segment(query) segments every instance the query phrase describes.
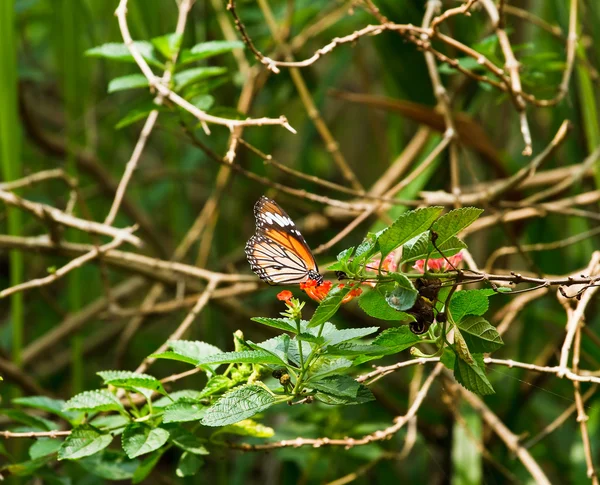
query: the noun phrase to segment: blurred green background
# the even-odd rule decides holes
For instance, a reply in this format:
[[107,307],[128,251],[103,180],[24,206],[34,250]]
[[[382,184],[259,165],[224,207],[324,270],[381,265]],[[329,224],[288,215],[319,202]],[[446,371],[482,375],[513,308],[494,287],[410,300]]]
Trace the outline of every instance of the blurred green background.
[[[79,181],[78,215],[101,222],[107,215],[118,183],[144,122],[117,127],[133,110],[146,108],[154,96],[146,88],[107,94],[110,79],[139,72],[137,66],[84,55],[89,48],[122,40],[114,13],[115,0],[2,0],[0,7],[0,144],[5,181],[60,166]],[[321,205],[277,192],[234,172],[222,188],[216,182],[222,167],[191,142],[181,124],[193,121],[170,108],[162,111],[127,192],[127,199],[114,224],[120,227],[142,222],[138,235],[147,242],[144,253],[167,260],[211,196],[217,193],[218,208],[201,238],[195,242],[184,261],[218,271],[249,272],[242,248],[254,231],[253,204],[263,193],[276,198],[298,223],[312,248],[330,239],[351,220],[332,217]],[[456,419],[444,398],[445,388],[438,381],[419,412],[416,444],[407,458],[398,460],[407,430],[387,442],[349,449],[286,449],[266,454],[227,452],[210,456],[199,474],[215,483],[327,483],[367,466],[355,483],[529,483],[527,471],[464,403],[456,406],[463,419]],[[99,311],[76,331],[27,362],[27,346],[104,295],[99,266],[92,263],[54,284],[0,301],[0,357],[19,366],[49,394],[66,398],[81,390],[100,387],[99,369],[133,369],[165,340],[185,316],[187,309],[147,317],[128,345],[118,346],[130,317]],[[436,106],[422,51],[392,32],[340,47],[300,73],[308,91],[358,180],[368,189],[399,155],[421,125],[405,113],[344,99],[338,92],[362,93],[415,104],[422,110]],[[568,95],[552,108],[528,107],[535,155],[547,145],[565,118],[573,124],[568,140],[544,166],[544,170],[579,164],[600,142],[597,68],[600,63],[600,2],[581,0],[578,24],[581,40]],[[288,69],[275,76],[259,65],[246,48],[241,58],[262,71],[255,84],[249,113],[253,117],[285,115],[298,132],[296,136],[279,127],[254,127],[244,130],[243,138],[280,162],[302,172],[347,185],[306,111]],[[443,67],[439,68],[456,112],[465,113],[488,134],[491,159],[467,147],[460,151],[461,182],[466,186],[511,175],[527,163],[517,115],[507,96]],[[276,429],[275,438],[359,436],[385,427],[406,410],[411,379],[424,369],[410,368],[387,377],[373,387],[378,402],[344,408],[319,405],[274,408],[267,413],[264,421]],[[566,0],[516,1],[509,3],[561,29],[558,36],[516,16],[507,14],[507,29],[520,62],[524,89],[540,98],[554,97],[563,71],[570,4]],[[497,393],[485,400],[511,430],[526,441],[574,403],[571,382],[521,370],[493,367],[487,371]],[[324,18],[337,20],[299,46],[294,56],[302,60],[333,39],[377,21],[357,2],[310,0],[268,2],[278,23],[292,39]],[[265,287],[249,295],[213,301],[198,318],[187,338],[207,341],[230,351],[233,331],[240,329],[254,342],[271,336],[266,329],[249,321],[250,316],[277,316],[282,306],[275,298],[278,289]],[[505,337],[506,345],[496,356],[553,366],[564,335],[565,315],[552,292],[526,307]],[[479,265],[499,246],[558,241],[598,227],[598,219],[552,214],[490,229],[466,239]],[[586,483],[586,469],[578,424],[573,417],[530,450],[554,483]],[[530,253],[530,262],[517,254],[500,260],[495,267],[518,271],[536,269],[552,276],[583,269],[600,241],[596,235],[562,249]],[[227,67],[227,74],[204,83],[199,90],[215,115],[233,116],[248,70],[229,52],[199,64]],[[148,40],[174,31],[178,7],[172,0],[131,0],[127,16],[133,39]],[[502,67],[503,57],[486,14],[479,9],[470,17],[456,16],[445,24],[442,31],[477,49]],[[190,14],[182,46],[226,38],[220,22],[232,24],[223,0],[197,0]],[[1,286],[46,275],[49,268],[63,266],[66,258],[34,252],[12,252],[0,247]],[[235,162],[247,170],[292,187],[322,194],[324,189],[272,168],[246,148],[240,146]],[[276,46],[259,3],[240,0],[237,9],[258,49],[271,54]],[[420,190],[450,190],[447,152],[398,197],[415,198]],[[376,3],[391,21],[421,25],[425,1],[381,0]],[[598,303],[590,305],[581,366],[596,371],[600,360]],[[27,214],[3,209],[0,215],[1,233],[36,237],[47,230]],[[64,209],[69,193],[62,181],[49,181],[17,192],[26,198]],[[226,155],[229,131],[214,125],[210,137],[195,125],[192,129],[200,141],[220,156]],[[61,463],[56,470],[76,484],[103,483],[74,463]],[[600,405],[596,395],[586,402],[593,450],[599,450]],[[373,218],[318,260],[323,267],[338,251],[357,243],[376,222]],[[175,457],[165,455],[151,483],[183,483],[173,474]],[[339,326],[354,326],[371,321],[352,303],[337,316]],[[561,197],[600,189],[600,169],[596,163],[595,176],[586,176]],[[153,282],[145,281],[118,302],[124,307],[137,307]],[[31,393],[7,381],[0,383],[3,408],[12,396]],[[172,363],[158,362],[152,370],[159,378],[184,369]],[[114,287],[131,278],[127,272],[110,268],[106,276]],[[419,161],[440,141],[441,134],[432,129]],[[3,442],[13,456],[26,456],[24,443]],[[67,230],[63,237],[72,242],[93,242],[83,234]],[[511,300],[499,295],[489,316]],[[534,192],[536,187],[506,197],[512,201]],[[179,289],[167,287],[163,299],[173,299]],[[203,377],[193,375],[184,387],[199,385]],[[385,360],[390,363],[411,358],[408,353]],[[439,45],[450,58],[458,53]],[[13,429],[6,419],[0,429]],[[390,209],[392,218],[404,208]],[[477,442],[490,454],[484,458]],[[596,204],[585,209],[598,213]],[[457,2],[443,2],[446,9]]]

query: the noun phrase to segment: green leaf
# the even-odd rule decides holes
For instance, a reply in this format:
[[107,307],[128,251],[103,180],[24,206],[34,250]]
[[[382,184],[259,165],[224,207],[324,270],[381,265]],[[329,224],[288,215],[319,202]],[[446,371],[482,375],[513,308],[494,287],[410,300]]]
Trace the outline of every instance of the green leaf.
[[196,365],[214,372],[218,367],[218,365],[204,365],[198,364],[201,360],[212,355],[218,354],[222,352],[219,348],[207,343],[199,341],[194,341],[179,340],[175,341],[169,341],[169,346],[172,351],[180,355],[193,360]]
[[[425,259],[428,255],[432,258],[444,257],[439,252],[435,250],[431,242],[431,233],[428,231],[408,242],[403,246],[402,261],[404,263],[415,261],[421,259]],[[452,256],[468,246],[456,236],[451,236],[446,242],[442,243],[436,242],[437,247],[447,257]]]
[[308,325],[308,328],[319,326],[331,318],[338,310],[344,297],[348,294],[352,287],[346,284],[344,287],[335,286],[328,294],[324,300],[320,304],[315,311]]
[[343,397],[356,398],[362,385],[351,377],[346,375],[332,375],[334,376],[329,376],[311,383],[312,388],[331,395]]
[[200,398],[204,398],[228,389],[234,385],[234,382],[230,379],[222,375],[217,375],[208,380],[208,381],[203,389],[200,394]]
[[449,305],[449,310],[454,322],[460,322],[467,315],[482,315],[488,310],[489,304],[489,297],[495,294],[494,290],[490,289],[482,289],[478,290],[470,290],[456,291],[453,295]]
[[163,422],[166,423],[179,422],[198,421],[205,415],[207,408],[199,403],[184,401],[179,401],[168,406],[164,409]]
[[213,405],[208,409],[201,423],[206,426],[223,426],[236,423],[245,419],[249,418],[262,411],[268,408],[277,402],[277,398],[262,386],[251,384],[253,385],[245,385],[235,388],[224,395]]
[[153,409],[164,408],[176,402],[182,401],[193,402],[199,402],[203,398],[203,394],[201,391],[190,389],[185,389],[181,390],[170,393],[168,397],[163,397],[155,401],[154,401],[152,405]]
[[137,107],[131,110],[115,125],[115,129],[119,130],[136,122],[147,117],[153,110],[165,111],[167,109],[165,107],[157,105],[152,101],[146,101]]
[[389,306],[398,311],[410,310],[417,299],[418,293],[411,281],[404,275],[399,273],[393,273],[389,275],[396,281],[392,291],[386,292],[385,299]]
[[132,478],[136,469],[139,467],[139,460],[127,460],[126,456],[120,452],[105,449],[103,453],[96,454],[76,462],[91,474],[109,480],[128,480]]
[[271,427],[269,427],[250,419],[246,419],[237,423],[229,425],[216,432],[222,434],[232,434],[242,436],[249,436],[259,438],[268,438],[274,436],[275,432]]
[[209,364],[238,363],[272,364],[281,364],[281,359],[280,358],[265,350],[250,350],[252,351],[230,352],[225,352],[205,357],[199,361],[198,366],[203,366]]
[[133,475],[132,480],[133,485],[134,484],[140,483],[147,478],[158,463],[160,459],[166,450],[166,448],[161,448],[153,453],[142,461],[136,469]]
[[353,397],[341,395],[335,395],[322,392],[317,392],[314,397],[321,402],[330,405],[345,405],[362,404],[371,401],[375,399],[369,388],[361,384],[360,385],[357,395]]
[[105,385],[111,385],[130,390],[136,391],[140,388],[147,389],[166,395],[166,392],[160,381],[152,376],[145,374],[121,370],[110,370],[106,371],[101,371],[96,373],[103,379]]
[[207,111],[213,106],[215,101],[214,97],[208,94],[201,94],[191,97],[190,101],[195,107],[203,111]]
[[165,58],[170,60],[178,51],[181,45],[182,37],[181,33],[171,33],[151,39],[152,44]]
[[171,435],[170,440],[174,445],[183,450],[194,454],[203,455],[208,455],[209,451],[205,448],[204,443],[207,440],[202,440],[182,427],[178,427],[169,431]]
[[370,355],[376,355],[380,356],[387,355],[393,352],[388,348],[377,345],[367,344],[344,343],[334,346],[326,347],[325,354],[329,356],[347,356]]
[[107,93],[111,93],[119,91],[139,88],[148,87],[149,85],[148,79],[142,74],[131,74],[112,79],[109,83]]
[[365,327],[361,328],[354,328],[338,330],[334,328],[333,330],[323,332],[323,336],[325,340],[325,345],[336,345],[341,343],[370,335],[378,331],[380,327]]
[[185,452],[181,455],[176,470],[176,475],[183,478],[184,477],[191,476],[195,475],[200,468],[204,463],[203,459],[193,454]]
[[200,67],[188,69],[175,74],[173,78],[175,85],[175,90],[179,91],[186,87],[205,79],[222,75],[226,73],[227,69],[224,67],[215,67]]
[[123,449],[129,458],[134,458],[143,454],[149,453],[163,446],[169,438],[169,432],[162,428],[154,428],[142,423],[133,423],[127,426],[122,436],[122,445]]
[[244,49],[244,43],[240,41],[227,41],[219,40],[217,41],[213,41],[200,43],[191,48],[192,49],[182,51],[180,58],[179,64],[186,64],[231,51],[235,49]]
[[23,462],[7,465],[0,467],[0,471],[8,471],[11,475],[20,476],[29,476],[33,474],[37,470],[48,463],[53,458],[50,456],[45,456]]
[[129,415],[125,416],[121,414],[115,414],[111,415],[103,415],[97,416],[89,422],[94,426],[102,431],[109,431],[114,436],[121,433],[124,428],[130,423]]
[[172,351],[168,351],[157,354],[151,354],[148,358],[160,359],[173,360],[187,363],[196,366],[198,365],[198,360],[187,356],[182,355]]
[[15,421],[23,424],[30,428],[48,431],[58,429],[58,425],[55,423],[40,416],[36,416],[29,414],[17,409],[0,409],[0,416],[8,417],[11,421]]
[[326,356],[321,357],[310,367],[308,380],[318,379],[330,374],[337,373],[341,370],[346,369],[352,366],[353,361],[345,358],[333,358]]
[[381,251],[382,259],[395,249],[421,233],[429,229],[435,220],[436,220],[443,209],[442,207],[430,207],[409,211],[403,214],[390,226],[379,235],[377,240]]
[[445,367],[452,371],[454,371],[455,366],[456,356],[455,352],[450,348],[449,347],[445,347],[442,355],[440,359],[440,360]]
[[20,397],[12,399],[12,403],[20,406],[37,409],[56,415],[68,421],[75,419],[80,413],[68,413],[63,411],[65,401],[57,399],[50,398],[46,396],[28,396],[26,397]]
[[250,319],[251,320],[264,325],[286,331],[297,333],[295,322],[291,319],[287,318],[271,318],[255,317]]
[[117,397],[108,391],[106,390],[91,390],[78,394],[66,402],[64,406],[64,410],[71,411],[75,410],[88,412],[111,411],[116,411],[120,412],[124,410],[123,406]]
[[485,368],[482,354],[473,354],[474,363],[470,364],[461,359],[455,359],[454,374],[457,381],[466,389],[480,395],[487,395],[495,393],[495,392],[485,373]]
[[405,325],[389,328],[384,331],[374,339],[373,344],[393,350],[393,353],[397,353],[409,348],[418,343],[422,339],[418,336],[411,332],[409,326]]
[[503,346],[504,343],[500,335],[495,328],[486,320],[479,316],[468,316],[456,324],[461,331],[462,335],[468,346],[470,351],[475,353],[492,352]]
[[[85,52],[86,56],[102,58],[118,61],[135,63],[136,61],[130,53],[126,45],[122,43],[107,43],[90,49]],[[149,42],[143,41],[134,42],[135,48],[139,51],[142,56],[149,64],[160,68],[164,68],[164,64],[156,57],[153,46]]]
[[432,228],[438,235],[438,239],[436,241],[436,245],[444,244],[454,236],[474,222],[483,212],[483,210],[475,207],[462,207],[464,208],[455,209],[440,217],[435,223]]
[[365,313],[375,318],[383,320],[400,321],[411,321],[415,318],[406,313],[398,311],[391,307],[387,302],[384,295],[377,288],[363,293],[359,299],[358,303]]
[[71,433],[62,444],[58,452],[58,460],[68,459],[75,460],[98,453],[108,446],[113,441],[113,436],[108,433],[103,433],[96,428],[88,424],[84,424],[73,429]]
[[33,460],[56,453],[62,444],[61,440],[49,438],[40,438],[35,441],[30,447],[28,451],[29,457]]
[[282,334],[261,343],[255,344],[249,341],[247,343],[254,349],[259,351],[264,350],[279,359],[279,363],[288,364],[287,356],[289,352],[290,338],[288,334]]

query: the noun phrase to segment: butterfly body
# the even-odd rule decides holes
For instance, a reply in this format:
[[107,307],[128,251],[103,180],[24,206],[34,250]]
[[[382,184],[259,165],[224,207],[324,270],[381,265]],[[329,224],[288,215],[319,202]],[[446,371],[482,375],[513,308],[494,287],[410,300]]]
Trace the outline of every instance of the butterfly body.
[[316,281],[319,285],[323,282],[323,276],[319,273],[317,264],[306,242],[292,220],[276,202],[266,197],[262,196],[255,205],[254,210],[256,221],[256,233],[248,241],[245,248],[245,253],[253,271],[264,281],[271,285],[284,284],[298,284],[312,280]]

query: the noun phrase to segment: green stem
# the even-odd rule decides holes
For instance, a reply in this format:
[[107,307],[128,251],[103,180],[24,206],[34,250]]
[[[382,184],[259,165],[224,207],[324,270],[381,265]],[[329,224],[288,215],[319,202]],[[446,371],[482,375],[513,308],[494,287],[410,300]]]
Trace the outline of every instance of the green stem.
[[[16,41],[15,22],[15,0],[2,0],[0,4],[0,70],[2,74],[0,78],[0,159],[2,163],[3,178],[6,182],[19,178],[21,173],[21,137],[20,122],[18,113]],[[24,310],[22,293],[15,293],[11,297],[12,351],[12,361],[19,366],[22,360],[21,354],[23,343]],[[10,253],[10,286],[15,285],[23,281],[23,258],[21,253],[13,249]],[[8,235],[19,236],[22,232],[21,212],[16,208],[6,208],[7,215]]]

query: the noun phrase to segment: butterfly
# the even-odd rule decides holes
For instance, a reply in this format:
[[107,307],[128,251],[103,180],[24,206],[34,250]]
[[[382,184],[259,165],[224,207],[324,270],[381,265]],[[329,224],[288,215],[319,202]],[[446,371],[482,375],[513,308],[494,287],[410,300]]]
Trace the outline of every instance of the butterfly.
[[308,245],[290,217],[276,202],[262,195],[253,208],[256,221],[256,233],[246,243],[245,252],[253,272],[270,285],[287,284],[298,284],[313,280],[319,285],[323,282],[323,277],[319,272],[317,264]]

